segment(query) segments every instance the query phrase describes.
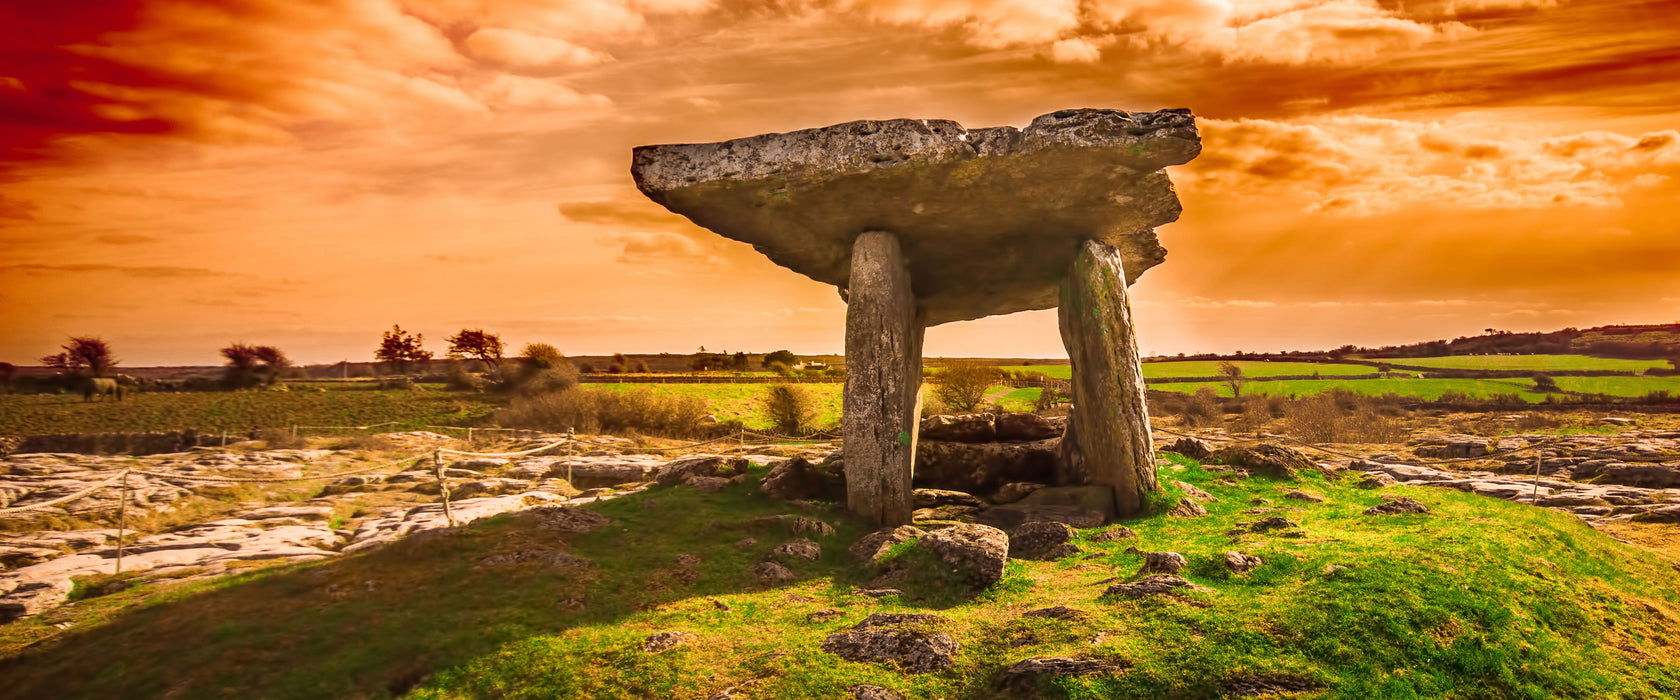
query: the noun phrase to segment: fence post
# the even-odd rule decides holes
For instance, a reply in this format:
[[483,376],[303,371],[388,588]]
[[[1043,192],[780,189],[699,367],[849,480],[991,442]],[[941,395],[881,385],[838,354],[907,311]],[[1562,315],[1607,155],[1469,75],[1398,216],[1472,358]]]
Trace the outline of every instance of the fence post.
[[291,435],[294,440],[298,437],[298,426],[294,423],[291,428]]
[[566,447],[567,479],[567,484],[568,488],[577,488],[573,482],[573,464],[571,459],[573,444],[575,440],[575,427],[568,427]]
[[114,575],[120,575],[124,548],[124,543],[126,532],[126,511],[129,498],[128,476],[129,471],[126,467],[121,474],[121,501],[119,507],[119,530]]
[[454,527],[456,522],[452,512],[449,489],[445,476],[443,463],[441,459],[441,450],[434,449],[434,464],[436,477],[439,483],[444,515],[450,527]]
[[467,441],[470,445],[473,440],[473,428],[469,426],[466,428],[467,432]]

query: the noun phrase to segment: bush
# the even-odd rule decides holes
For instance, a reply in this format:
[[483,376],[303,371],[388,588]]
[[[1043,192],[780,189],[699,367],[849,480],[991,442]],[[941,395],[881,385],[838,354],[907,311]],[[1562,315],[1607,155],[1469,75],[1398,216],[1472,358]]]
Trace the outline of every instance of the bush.
[[483,388],[484,381],[482,377],[469,371],[465,363],[452,363],[448,369],[445,380],[445,385],[448,390],[459,391],[477,391]]
[[257,431],[254,438],[265,442],[265,449],[300,449],[308,446],[308,440],[300,436],[294,436],[290,430],[275,428],[267,428]]
[[1532,375],[1536,391],[1547,392],[1555,392],[1560,390],[1554,378],[1548,374],[1541,372],[1537,372]]
[[945,407],[962,412],[973,412],[984,399],[989,388],[1001,378],[1001,371],[994,366],[971,362],[954,362],[941,370],[933,377],[933,393]]
[[1210,387],[1203,387],[1185,400],[1179,411],[1182,426],[1189,427],[1208,427],[1223,424],[1222,402],[1216,391]]
[[569,390],[577,386],[579,382],[579,373],[576,368],[567,364],[561,366],[537,370],[522,375],[518,382],[518,392],[529,395],[543,393],[559,392]]
[[809,390],[801,386],[778,384],[768,388],[762,399],[764,411],[774,427],[775,431],[783,435],[797,436],[805,434],[816,413],[815,402]]
[[532,394],[515,398],[508,407],[494,411],[493,420],[501,427],[556,431],[575,430],[582,433],[622,433],[631,431],[675,437],[700,436],[704,431],[701,421],[708,413],[705,401],[695,397],[656,394],[646,386],[623,392],[583,386],[561,391]]
[[1242,411],[1232,427],[1239,432],[1258,433],[1262,431],[1271,424],[1273,417],[1266,395],[1251,395],[1242,399]]

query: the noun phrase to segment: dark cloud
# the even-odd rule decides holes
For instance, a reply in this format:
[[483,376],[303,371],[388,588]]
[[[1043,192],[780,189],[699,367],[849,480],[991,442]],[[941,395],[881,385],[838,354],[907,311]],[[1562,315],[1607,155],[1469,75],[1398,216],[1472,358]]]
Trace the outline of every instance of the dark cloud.
[[627,201],[595,201],[560,203],[558,208],[561,215],[572,222],[640,229],[677,230],[693,230],[697,228],[684,217],[672,213],[652,201],[640,197]]

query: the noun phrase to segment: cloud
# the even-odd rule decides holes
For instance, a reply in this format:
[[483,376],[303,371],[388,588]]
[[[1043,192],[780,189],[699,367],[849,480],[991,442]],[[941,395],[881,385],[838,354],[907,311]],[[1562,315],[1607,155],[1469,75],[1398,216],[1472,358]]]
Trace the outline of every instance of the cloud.
[[1457,39],[1475,33],[1472,28],[1454,21],[1434,22],[1410,18],[1371,0],[1263,0],[1259,2],[1236,2],[1232,0],[1138,0],[1095,3],[1094,12],[1101,20],[1124,33],[1129,41],[1144,48],[1180,47],[1233,60],[1294,64],[1317,63],[1345,63],[1370,59],[1387,50],[1413,48],[1432,41]]
[[627,201],[609,200],[560,203],[558,207],[560,214],[568,220],[579,223],[630,228],[654,228],[668,230],[693,230],[697,228],[685,218],[643,198],[638,197]]
[[522,67],[585,66],[598,64],[611,60],[610,55],[560,39],[530,34],[519,30],[496,27],[481,27],[462,41],[464,47],[477,58],[510,66]]
[[936,28],[960,27],[974,44],[987,48],[998,48],[1014,45],[1047,43],[1056,40],[1062,33],[1075,29],[1080,24],[1080,9],[1078,0],[842,0],[841,8],[858,11],[875,20],[888,23]]
[[0,265],[0,273],[15,272],[34,275],[92,273],[114,273],[143,278],[196,278],[238,276],[233,273],[217,271],[203,268],[168,266],[125,266],[109,264],[84,263],[72,264],[18,264]]
[[1101,48],[1097,41],[1078,37],[1055,41],[1050,48],[1050,58],[1057,63],[1097,63],[1101,57]]
[[709,266],[722,264],[723,260],[698,242],[680,234],[660,232],[646,233],[624,233],[605,236],[600,239],[608,245],[622,246],[616,262],[635,265],[677,262]]
[[32,202],[8,197],[0,193],[0,220],[33,220],[40,207]]
[[422,258],[435,262],[450,264],[478,264],[490,262],[494,259],[490,256],[474,255],[450,254],[426,254]]
[[494,108],[541,109],[559,109],[577,107],[604,107],[612,104],[610,99],[602,95],[581,93],[551,80],[504,74],[496,76],[475,92]]
[[95,237],[96,241],[112,245],[130,245],[154,243],[159,242],[158,238],[151,236],[136,234],[113,233],[111,234],[103,234]]
[[1631,188],[1667,181],[1652,179],[1666,171],[1680,171],[1680,134],[1671,130],[1634,137],[1600,130],[1547,138],[1478,126],[1357,117],[1340,117],[1297,123],[1263,120],[1203,120],[1204,155],[1189,166],[1186,187],[1267,196],[1306,196],[1305,212],[1364,217],[1422,205],[1486,210],[1622,206],[1622,195]]

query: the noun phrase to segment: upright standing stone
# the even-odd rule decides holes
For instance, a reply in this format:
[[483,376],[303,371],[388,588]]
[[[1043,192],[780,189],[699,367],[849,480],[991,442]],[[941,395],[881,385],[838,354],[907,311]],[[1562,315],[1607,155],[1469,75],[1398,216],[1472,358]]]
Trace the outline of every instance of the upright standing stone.
[[1059,316],[1062,339],[1071,359],[1074,404],[1068,434],[1077,436],[1079,454],[1092,482],[1113,488],[1116,512],[1123,515],[1141,511],[1146,493],[1156,489],[1154,460],[1141,365],[1126,289],[1127,284],[1119,250],[1095,241],[1085,241],[1076,255],[1061,288]]
[[917,315],[909,272],[895,234],[872,231],[861,234],[853,243],[850,274],[847,286],[846,354],[847,372],[844,388],[844,442],[848,508],[857,515],[883,525],[910,524],[913,507],[911,479],[917,437],[923,325]]

